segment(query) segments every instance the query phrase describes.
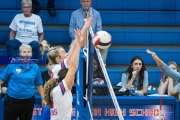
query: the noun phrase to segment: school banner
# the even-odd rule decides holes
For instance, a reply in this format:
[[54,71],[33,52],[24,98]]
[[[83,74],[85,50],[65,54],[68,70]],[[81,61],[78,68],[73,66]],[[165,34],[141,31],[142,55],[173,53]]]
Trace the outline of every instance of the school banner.
[[[162,109],[160,112],[159,107],[160,109],[159,105],[135,105],[131,106],[125,105],[120,105],[123,116],[125,120],[159,120],[159,117],[161,117],[161,120],[174,120],[174,110],[173,106],[166,105],[162,105]],[[119,120],[117,116],[117,114],[115,108],[111,106],[105,105],[106,106],[102,105],[104,106],[93,106],[92,110],[93,118],[95,120],[105,119],[108,120]],[[35,104],[33,115],[33,119],[31,120],[38,120],[42,119],[42,115],[43,109],[41,108],[41,104]],[[76,108],[73,108],[72,115],[72,120],[75,120],[76,118]]]

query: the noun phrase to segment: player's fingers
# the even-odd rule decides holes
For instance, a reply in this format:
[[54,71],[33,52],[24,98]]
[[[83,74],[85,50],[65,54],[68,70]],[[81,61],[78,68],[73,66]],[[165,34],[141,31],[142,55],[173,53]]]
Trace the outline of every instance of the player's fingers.
[[154,55],[152,56],[156,55],[155,52],[153,52],[148,49],[145,51],[149,54]]

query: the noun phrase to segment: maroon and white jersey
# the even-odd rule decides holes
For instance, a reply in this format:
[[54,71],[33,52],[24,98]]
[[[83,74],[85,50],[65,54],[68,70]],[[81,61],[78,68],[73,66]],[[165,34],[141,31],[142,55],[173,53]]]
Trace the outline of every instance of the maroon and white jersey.
[[51,109],[50,107],[51,111],[51,120],[71,120],[72,106],[72,102],[73,100],[71,91],[69,90],[67,86],[65,81],[64,80],[58,84],[59,85],[55,87],[51,92],[51,96],[53,103],[53,105]]
[[52,70],[51,79],[56,78],[58,78],[58,74],[59,70],[61,70],[63,68],[68,68],[68,66],[66,62],[66,59],[64,59],[60,64],[56,64],[52,66]]

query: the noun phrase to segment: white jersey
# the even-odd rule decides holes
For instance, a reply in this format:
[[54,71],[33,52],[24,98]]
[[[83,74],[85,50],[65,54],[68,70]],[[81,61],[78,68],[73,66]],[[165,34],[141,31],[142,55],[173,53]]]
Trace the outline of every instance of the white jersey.
[[51,111],[51,120],[71,120],[72,106],[72,104],[73,100],[71,91],[69,90],[67,86],[65,81],[63,79],[63,81],[59,83],[59,85],[54,88],[51,93],[51,98],[52,96],[53,105],[51,109],[50,107]]
[[52,70],[51,79],[54,78],[58,78],[58,74],[59,70],[61,70],[63,68],[68,68],[66,61],[66,59],[64,59],[60,64],[56,64],[52,66]]
[[38,41],[38,33],[42,33],[43,32],[43,28],[41,19],[38,15],[32,14],[32,16],[30,17],[25,17],[23,13],[21,14],[17,14],[14,18],[9,27],[13,30],[17,32],[16,33],[15,39],[19,40],[22,43],[28,44],[33,41]]

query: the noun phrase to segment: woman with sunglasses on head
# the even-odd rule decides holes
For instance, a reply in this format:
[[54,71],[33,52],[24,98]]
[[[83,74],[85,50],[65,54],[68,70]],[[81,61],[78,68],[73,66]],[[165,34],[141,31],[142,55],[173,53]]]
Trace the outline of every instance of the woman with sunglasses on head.
[[[158,88],[158,93],[161,95],[166,94],[171,96],[175,96],[178,100],[179,99],[180,85],[180,83],[177,82],[177,80],[173,80],[171,77],[166,74],[165,73],[164,80],[163,82],[161,78],[161,80],[160,84]],[[177,62],[171,61],[170,62],[169,61],[167,65],[170,66],[168,67],[177,72],[179,72],[178,65],[175,63]]]

